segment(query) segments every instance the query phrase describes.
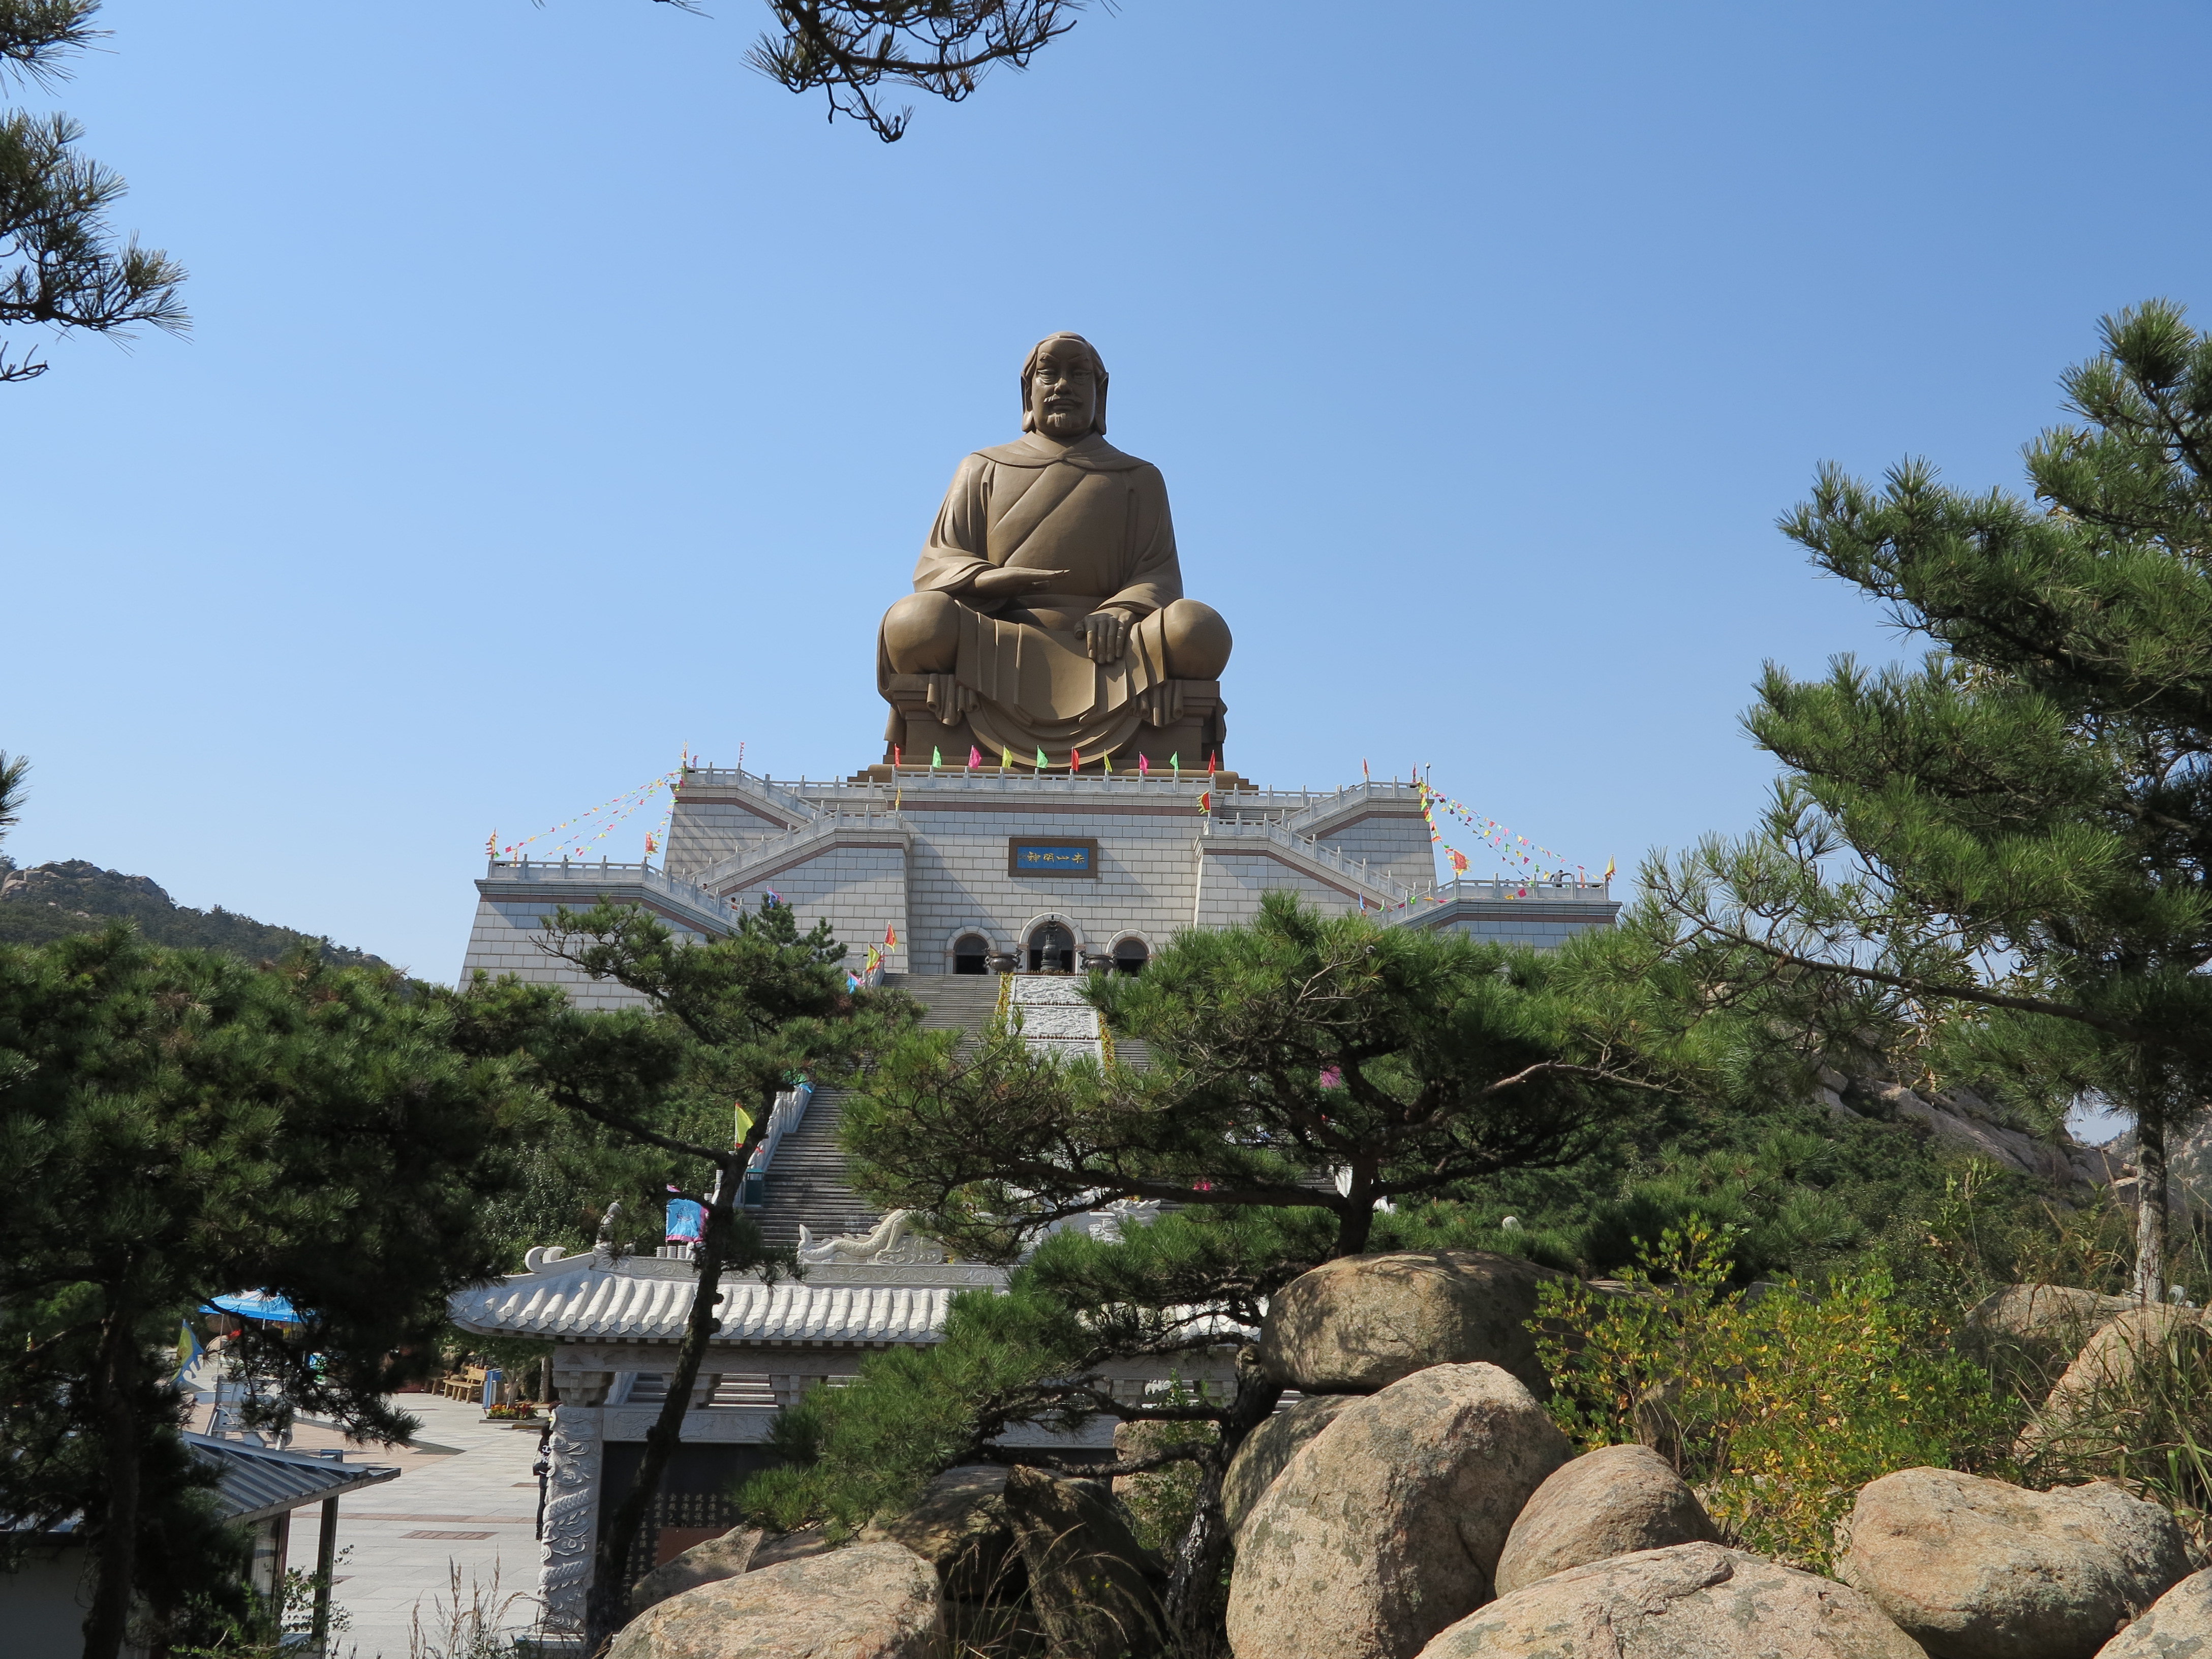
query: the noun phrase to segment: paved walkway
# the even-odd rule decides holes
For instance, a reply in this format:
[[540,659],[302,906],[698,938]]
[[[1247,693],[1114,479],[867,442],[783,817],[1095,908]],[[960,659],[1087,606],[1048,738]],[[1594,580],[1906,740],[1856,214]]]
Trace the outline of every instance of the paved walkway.
[[[467,1654],[475,1632],[526,1633],[535,1623],[538,1547],[535,1536],[538,1426],[486,1423],[477,1405],[410,1393],[394,1402],[422,1422],[413,1449],[345,1442],[336,1430],[297,1424],[290,1449],[302,1452],[343,1446],[347,1462],[398,1466],[400,1479],[339,1499],[334,1601],[350,1622],[333,1632],[331,1659],[440,1659]],[[313,1571],[319,1543],[320,1507],[295,1511],[288,1554],[290,1566]]]

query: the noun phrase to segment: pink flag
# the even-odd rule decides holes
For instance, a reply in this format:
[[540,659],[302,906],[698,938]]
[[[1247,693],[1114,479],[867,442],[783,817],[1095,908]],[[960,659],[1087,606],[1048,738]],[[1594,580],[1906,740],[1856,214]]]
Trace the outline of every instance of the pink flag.
[[976,769],[980,765],[981,758],[979,749],[972,745],[968,763],[968,769]]

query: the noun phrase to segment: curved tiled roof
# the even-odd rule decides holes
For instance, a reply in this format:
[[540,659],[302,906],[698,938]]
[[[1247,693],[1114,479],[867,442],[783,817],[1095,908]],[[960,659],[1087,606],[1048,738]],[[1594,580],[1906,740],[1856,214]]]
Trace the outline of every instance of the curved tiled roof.
[[[689,1262],[654,1258],[616,1260],[588,1255],[546,1262],[535,1270],[454,1295],[448,1302],[453,1322],[477,1334],[586,1340],[680,1340],[697,1279]],[[940,1340],[950,1299],[968,1275],[939,1273],[940,1283],[885,1282],[908,1275],[878,1270],[860,1283],[852,1270],[815,1269],[806,1281],[764,1285],[756,1278],[732,1276],[723,1280],[722,1321],[715,1340],[725,1342],[877,1345],[928,1343]]]

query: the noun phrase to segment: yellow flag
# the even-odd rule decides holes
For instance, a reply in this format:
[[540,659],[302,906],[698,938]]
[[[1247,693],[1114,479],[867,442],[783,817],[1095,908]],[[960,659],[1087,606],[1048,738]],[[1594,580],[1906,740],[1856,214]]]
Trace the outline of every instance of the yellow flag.
[[734,1125],[733,1145],[741,1145],[753,1126],[754,1119],[740,1103],[733,1103],[733,1121]]

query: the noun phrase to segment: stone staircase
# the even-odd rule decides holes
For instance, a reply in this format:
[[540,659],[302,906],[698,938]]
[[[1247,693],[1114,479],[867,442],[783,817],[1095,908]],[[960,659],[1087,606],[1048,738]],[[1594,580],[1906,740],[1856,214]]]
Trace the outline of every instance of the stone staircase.
[[923,1003],[926,1010],[919,1024],[923,1030],[959,1029],[971,1033],[981,1032],[996,1011],[1002,985],[1002,975],[989,974],[916,976],[908,975],[886,976],[885,984],[904,991]]
[[764,1242],[771,1246],[795,1246],[802,1224],[817,1237],[868,1233],[880,1218],[877,1212],[844,1182],[845,1158],[836,1141],[842,1120],[842,1091],[827,1087],[817,1089],[805,1117],[781,1141],[766,1176],[763,1206],[752,1212],[761,1227]]
[[[802,1224],[817,1241],[839,1235],[866,1235],[882,1218],[844,1180],[845,1159],[836,1138],[842,1121],[842,1091],[827,1087],[817,1089],[801,1122],[781,1141],[765,1179],[763,1205],[750,1212],[760,1224],[764,1242],[771,1246],[795,1246]],[[905,991],[924,1005],[920,1028],[980,1033],[997,1010],[1002,981],[999,974],[939,975],[886,975],[884,985]],[[1125,1040],[1117,1050],[1124,1064],[1145,1065],[1150,1057],[1141,1043]]]

